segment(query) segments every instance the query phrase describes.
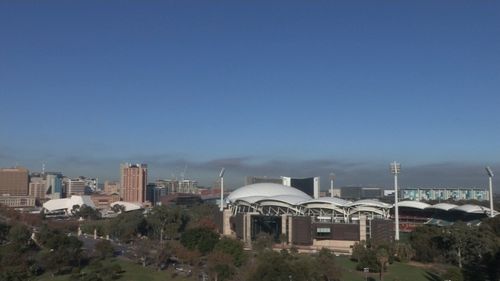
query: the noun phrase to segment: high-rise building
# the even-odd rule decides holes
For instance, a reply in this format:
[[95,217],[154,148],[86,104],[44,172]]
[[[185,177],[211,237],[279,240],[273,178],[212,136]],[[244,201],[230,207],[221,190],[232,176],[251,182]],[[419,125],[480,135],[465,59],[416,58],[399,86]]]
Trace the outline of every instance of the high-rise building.
[[6,168],[0,169],[0,195],[24,196],[28,195],[29,191],[29,173],[27,169],[19,167],[20,168]]
[[162,197],[167,196],[167,188],[166,188],[162,186],[158,186],[154,183],[149,183],[147,186],[146,200],[150,202],[154,206],[158,204],[159,202],[161,205],[161,201],[160,201]]
[[123,201],[130,202],[138,202],[142,203],[145,202],[146,198],[147,172],[147,164],[131,164],[127,163],[121,165],[121,194]]
[[320,184],[320,177],[300,178],[282,177],[283,185],[293,187],[300,190],[305,193],[316,199],[319,198]]
[[109,181],[105,181],[104,186],[104,193],[109,194],[107,195],[114,194],[120,194],[120,182]]
[[340,197],[346,199],[354,200],[363,199],[371,199],[380,198],[384,197],[384,189],[380,187],[372,187],[352,186],[348,186],[344,187],[340,187]]
[[62,179],[63,177],[61,173],[51,172],[45,174],[46,193],[46,197],[48,197],[52,199],[58,199],[62,197]]
[[283,183],[283,179],[281,178],[275,178],[263,176],[264,177],[252,176],[247,176],[245,179],[245,184],[248,185],[259,183],[272,183],[281,184]]
[[199,192],[197,184],[197,181],[185,179],[184,180],[170,179],[166,179],[162,180],[157,180],[155,184],[156,186],[165,188],[167,193],[169,194],[176,193],[183,193],[198,194]]
[[85,194],[86,184],[85,180],[81,179],[82,178],[79,178],[75,179],[68,179],[67,184],[67,197],[71,197],[71,195],[83,195]]
[[45,198],[46,192],[47,190],[46,185],[46,181],[41,177],[36,176],[32,176],[30,179],[29,186],[29,195],[38,199],[42,199]]

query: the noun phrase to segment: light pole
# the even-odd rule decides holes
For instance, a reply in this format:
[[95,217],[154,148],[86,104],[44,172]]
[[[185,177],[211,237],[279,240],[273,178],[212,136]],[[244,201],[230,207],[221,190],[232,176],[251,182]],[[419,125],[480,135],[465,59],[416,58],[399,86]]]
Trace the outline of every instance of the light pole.
[[398,199],[398,175],[400,172],[401,168],[400,164],[395,161],[390,164],[391,170],[391,172],[394,176],[394,191],[395,205],[394,203],[395,211],[395,241],[399,241],[399,220]]
[[220,211],[223,211],[224,206],[223,204],[224,188],[224,184],[223,175],[224,177],[225,168],[222,168],[219,175],[220,179]]
[[489,179],[489,191],[490,209],[490,217],[493,217],[493,211],[494,213],[493,204],[493,192],[492,183],[492,179],[494,175],[490,167],[488,166],[484,169],[486,169]]
[[334,197],[333,193],[334,187],[335,175],[336,174],[332,172],[331,174],[330,172],[330,178],[331,184],[330,191],[332,199]]

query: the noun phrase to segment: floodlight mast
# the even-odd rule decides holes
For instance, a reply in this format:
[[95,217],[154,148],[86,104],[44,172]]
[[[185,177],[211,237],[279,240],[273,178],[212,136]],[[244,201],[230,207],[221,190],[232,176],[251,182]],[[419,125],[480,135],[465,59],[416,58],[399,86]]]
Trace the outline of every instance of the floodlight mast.
[[224,203],[223,195],[224,193],[224,182],[223,175],[224,177],[225,168],[222,168],[219,175],[220,179],[220,211],[223,211],[224,206],[223,202]]
[[333,193],[334,187],[335,176],[336,178],[335,173],[331,172],[333,173],[330,173],[330,177],[331,185],[330,190],[331,196],[332,198],[334,197]]
[[494,175],[490,167],[488,166],[485,168],[489,178],[489,192],[490,210],[490,217],[493,217],[493,211],[494,213],[493,204],[493,192],[492,183],[492,179]]
[[394,203],[395,209],[395,241],[399,241],[399,219],[398,198],[398,175],[400,172],[401,168],[400,164],[395,161],[390,164],[391,170],[391,172],[394,176],[394,191],[395,205]]

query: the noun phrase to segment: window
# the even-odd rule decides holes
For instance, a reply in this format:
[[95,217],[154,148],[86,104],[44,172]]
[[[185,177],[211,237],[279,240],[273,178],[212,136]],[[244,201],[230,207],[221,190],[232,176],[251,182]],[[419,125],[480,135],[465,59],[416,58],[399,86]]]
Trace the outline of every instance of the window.
[[329,227],[318,227],[316,230],[316,237],[319,238],[327,238],[331,236],[331,228]]

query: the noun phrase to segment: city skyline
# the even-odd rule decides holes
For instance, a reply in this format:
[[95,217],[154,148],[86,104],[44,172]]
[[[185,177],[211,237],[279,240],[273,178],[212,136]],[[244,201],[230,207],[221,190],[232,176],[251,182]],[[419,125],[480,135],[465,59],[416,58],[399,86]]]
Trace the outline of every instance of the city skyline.
[[232,188],[243,186],[245,176],[321,176],[323,191],[329,184],[328,174],[336,172],[338,185],[392,185],[389,163],[394,160],[402,163],[401,186],[488,186],[484,166],[500,171],[499,150],[500,136],[498,106],[500,102],[500,3],[453,1],[406,3],[378,2],[340,3],[320,1],[312,5],[299,1],[256,2],[248,5],[227,0],[216,4],[197,1],[142,3],[99,2],[71,3],[56,1],[50,3],[0,3],[0,34],[2,41],[0,56],[0,95],[3,107],[0,113],[0,167],[24,166],[33,171],[41,170],[42,163],[46,163],[48,171],[61,171],[70,176],[94,176],[102,179],[119,180],[119,163],[147,163],[150,180],[179,176],[187,165],[187,175],[206,186],[212,185],[222,167],[226,167],[225,183]]

